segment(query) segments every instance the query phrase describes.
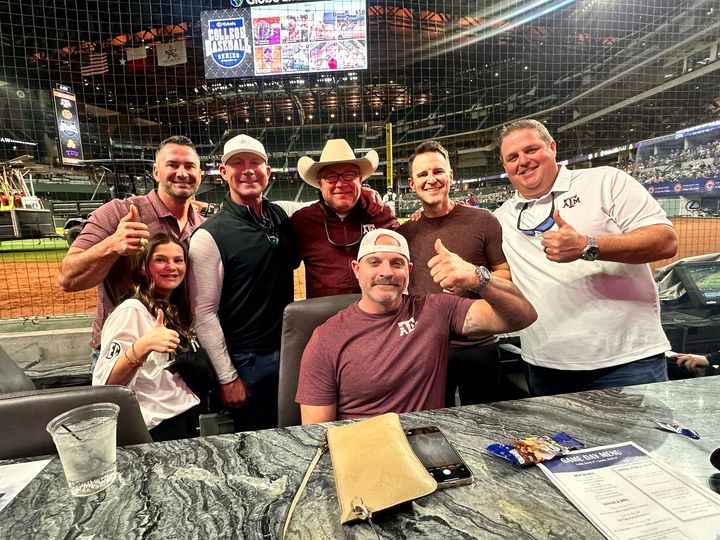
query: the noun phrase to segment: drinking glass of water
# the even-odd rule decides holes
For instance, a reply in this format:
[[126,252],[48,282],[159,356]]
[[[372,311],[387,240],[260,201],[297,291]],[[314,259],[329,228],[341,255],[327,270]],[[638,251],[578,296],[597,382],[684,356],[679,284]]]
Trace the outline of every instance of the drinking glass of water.
[[71,493],[76,497],[86,496],[102,491],[112,484],[116,476],[116,431],[119,408],[115,403],[98,403],[79,407],[61,414],[48,423],[47,430],[52,437],[59,455]]

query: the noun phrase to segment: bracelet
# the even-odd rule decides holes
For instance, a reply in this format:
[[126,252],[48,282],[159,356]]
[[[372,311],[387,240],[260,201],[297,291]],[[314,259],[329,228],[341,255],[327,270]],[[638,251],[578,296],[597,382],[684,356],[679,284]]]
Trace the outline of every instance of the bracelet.
[[133,342],[130,349],[132,350],[134,356],[134,360],[131,360],[127,353],[127,348],[124,353],[128,364],[131,368],[136,369],[140,368],[146,363],[146,359],[142,361],[139,356],[136,352],[134,348],[134,342]]

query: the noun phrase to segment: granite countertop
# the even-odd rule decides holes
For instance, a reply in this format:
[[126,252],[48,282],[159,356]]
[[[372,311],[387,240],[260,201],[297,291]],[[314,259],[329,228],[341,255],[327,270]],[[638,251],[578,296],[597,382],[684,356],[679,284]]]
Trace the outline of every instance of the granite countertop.
[[[507,538],[518,539],[563,538],[603,538],[600,534],[537,469],[517,469],[484,451],[486,445],[503,439],[504,435],[521,436],[565,431],[593,447],[631,440],[703,486],[717,485],[720,474],[707,460],[712,451],[720,446],[720,379],[709,377],[626,388],[504,402],[400,415],[404,428],[438,425],[474,472],[475,484],[437,492],[375,519],[380,538]],[[324,427],[316,425],[125,447],[118,451],[119,479],[105,492],[86,498],[70,497],[59,461],[56,457],[0,515],[0,536],[7,538],[280,538],[288,506],[324,432]],[[293,516],[288,538],[376,538],[366,524],[341,526],[330,459],[324,456],[313,474]],[[700,432],[700,441],[655,429],[654,421],[675,420]]]

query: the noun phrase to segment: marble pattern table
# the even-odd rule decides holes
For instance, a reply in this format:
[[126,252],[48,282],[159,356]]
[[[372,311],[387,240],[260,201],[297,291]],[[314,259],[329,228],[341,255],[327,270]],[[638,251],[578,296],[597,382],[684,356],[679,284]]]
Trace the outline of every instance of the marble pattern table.
[[[452,442],[474,473],[475,484],[437,492],[375,520],[381,538],[473,539],[478,538],[545,539],[594,539],[603,537],[536,468],[520,470],[485,452],[485,446],[508,435],[550,434],[565,430],[591,447],[632,440],[705,487],[718,484],[720,473],[707,461],[712,451],[720,446],[720,378],[712,377],[619,389],[590,392],[407,414],[400,416],[405,428],[437,424]],[[105,492],[86,498],[71,498],[59,462],[56,457],[0,515],[0,537],[9,539],[88,538],[233,538],[264,539],[279,538],[288,506],[325,429],[316,425],[126,447],[118,451],[119,479]],[[288,538],[375,538],[366,524],[341,526],[329,456],[322,457],[295,512]],[[700,432],[700,441],[655,429],[655,420],[675,420]]]

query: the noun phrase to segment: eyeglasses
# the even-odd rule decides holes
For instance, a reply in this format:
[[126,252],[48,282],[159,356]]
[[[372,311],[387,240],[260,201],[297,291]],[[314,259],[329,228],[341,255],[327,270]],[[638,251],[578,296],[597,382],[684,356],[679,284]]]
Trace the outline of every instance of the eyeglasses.
[[526,228],[521,225],[524,212],[528,209],[529,203],[525,203],[518,216],[517,229],[527,236],[532,236],[546,232],[555,224],[553,217],[555,207],[554,206],[555,193],[551,192],[551,207],[550,212],[547,218],[535,227],[530,228]]
[[268,240],[272,246],[279,246],[279,236],[271,220],[268,217],[264,216],[260,220],[256,220],[258,224],[261,228],[265,234]]
[[322,201],[320,205],[324,213],[324,226],[326,234],[326,238],[331,245],[337,247],[349,247],[353,246],[357,244],[361,241],[363,235],[362,232],[362,222],[360,225],[358,239],[349,243],[341,243],[335,242],[331,239],[328,227],[327,218],[327,211]]
[[360,177],[360,172],[345,172],[340,174],[330,173],[320,178],[328,183],[333,184],[337,182],[341,177],[345,182],[350,182]]

